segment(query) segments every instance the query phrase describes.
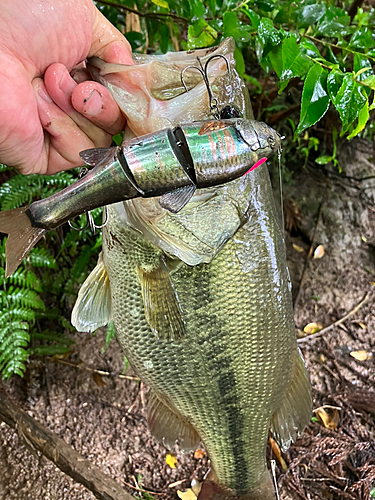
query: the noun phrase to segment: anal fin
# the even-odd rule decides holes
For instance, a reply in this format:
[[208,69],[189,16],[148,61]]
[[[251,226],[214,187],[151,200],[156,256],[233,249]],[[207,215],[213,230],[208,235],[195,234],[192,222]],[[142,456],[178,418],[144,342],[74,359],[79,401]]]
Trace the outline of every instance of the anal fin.
[[176,292],[171,283],[168,270],[162,257],[158,267],[150,271],[147,271],[138,265],[138,274],[141,285],[146,319],[156,338],[169,341],[179,341],[184,336],[185,330],[185,326],[182,317],[182,313]]
[[107,325],[111,320],[111,295],[109,278],[104,265],[102,254],[100,252],[97,264],[80,288],[76,302],[72,312],[71,321],[72,325],[80,332],[93,332],[101,326]]
[[173,447],[177,439],[182,439],[181,448],[185,450],[193,450],[197,448],[201,439],[194,428],[172,405],[167,403],[159,396],[154,393],[152,393],[147,406],[148,410],[147,420],[149,429],[154,436],[161,441],[164,441],[167,446]]
[[311,387],[308,374],[300,351],[298,350],[295,355],[291,381],[288,389],[283,399],[281,407],[275,413],[272,417],[270,429],[275,439],[284,452],[287,450],[292,442],[294,442],[304,429],[311,419],[312,410]]
[[162,195],[159,199],[159,203],[161,207],[173,213],[177,213],[182,210],[186,204],[190,201],[196,190],[196,186],[193,184],[181,187],[169,193]]

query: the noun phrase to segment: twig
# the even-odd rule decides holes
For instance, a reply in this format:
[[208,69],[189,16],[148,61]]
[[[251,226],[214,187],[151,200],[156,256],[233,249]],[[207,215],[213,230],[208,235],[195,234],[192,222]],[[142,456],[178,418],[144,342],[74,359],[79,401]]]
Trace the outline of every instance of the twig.
[[294,305],[294,309],[296,310],[300,296],[301,289],[303,284],[308,266],[313,252],[315,236],[321,219],[322,209],[325,201],[326,195],[326,190],[325,188],[319,208],[318,215],[313,234],[311,240],[309,251],[307,255],[299,284]]
[[[83,364],[79,364],[73,363],[62,359],[46,356],[46,360],[52,363],[57,363],[76,368],[77,369],[89,371],[93,373],[96,373],[103,376],[113,377],[112,373],[105,371],[91,368]],[[114,378],[127,379],[125,380],[141,381],[138,377],[129,376],[120,374],[116,374]]]
[[8,398],[4,392],[0,390],[0,418],[11,427],[23,438],[37,450],[50,460],[61,470],[75,481],[80,483],[93,493],[98,500],[134,500],[134,498],[128,493],[113,479],[105,474],[90,461],[85,458],[49,429],[31,417]]
[[340,325],[342,323],[352,315],[356,313],[369,299],[373,291],[368,291],[358,305],[353,308],[353,309],[340,319],[334,322],[330,325],[315,333],[307,336],[303,338],[297,340],[298,343],[303,343],[322,336],[328,331],[332,330],[336,326]]
[[161,492],[156,492],[148,490],[143,489],[138,487],[136,487],[120,478],[120,481],[127,486],[137,491],[148,493],[152,495],[165,495],[165,493]]
[[169,18],[188,24],[189,20],[185,18],[172,13],[143,13],[135,9],[128,7],[125,5],[110,1],[106,0],[96,0],[96,3],[116,8],[116,9],[133,13],[141,17],[153,19],[164,18]]

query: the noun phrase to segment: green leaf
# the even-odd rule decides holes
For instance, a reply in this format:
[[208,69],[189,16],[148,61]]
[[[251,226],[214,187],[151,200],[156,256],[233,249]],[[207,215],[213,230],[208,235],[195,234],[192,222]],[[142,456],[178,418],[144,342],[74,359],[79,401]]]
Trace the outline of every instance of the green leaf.
[[223,29],[224,27],[223,33],[224,37],[232,36],[237,43],[246,42],[250,40],[251,36],[248,29],[240,22],[237,16],[234,12],[226,12],[223,17]]
[[321,165],[325,165],[329,163],[333,160],[333,157],[331,156],[324,155],[315,159],[315,162]]
[[297,128],[297,133],[299,133],[318,122],[324,115],[328,109],[330,101],[327,89],[327,78],[328,72],[317,63],[309,70],[309,71],[305,80],[302,95],[300,122]]
[[206,47],[211,45],[215,42],[217,37],[217,33],[215,29],[208,25],[208,24],[204,19],[200,19],[189,26],[188,31],[188,41],[187,45],[189,50],[198,47]]
[[325,14],[318,24],[317,28],[319,33],[325,35],[332,37],[340,37],[345,34],[346,34],[348,30],[348,26],[350,22],[350,18],[344,10],[340,8],[332,6],[328,6]]
[[165,0],[151,0],[154,4],[162,8],[168,9],[169,11],[169,5],[167,1]]
[[375,47],[375,43],[372,34],[371,30],[367,27],[363,27],[356,30],[350,40],[349,45],[352,48],[363,49],[367,49]]
[[371,88],[373,90],[375,90],[375,75],[373,75],[369,77],[362,81],[362,84],[367,86]]
[[283,68],[282,51],[282,45],[279,45],[275,47],[267,54],[267,59],[274,70],[279,79],[280,78],[282,73]]
[[318,3],[314,3],[312,4],[303,6],[299,8],[295,11],[293,16],[295,20],[299,27],[308,27],[318,21],[323,17],[326,12],[326,8],[324,4]]
[[260,22],[260,17],[257,13],[250,9],[249,9],[247,5],[240,9],[242,13],[244,13],[249,18],[251,22],[251,26],[249,27],[249,31],[253,31],[258,29]]
[[266,18],[262,18],[259,25],[258,30],[258,37],[261,45],[262,51],[262,57],[264,57],[275,47],[281,43],[283,37],[281,33],[273,26],[271,19]]
[[360,111],[358,115],[358,122],[357,126],[351,133],[347,138],[349,140],[351,139],[360,133],[365,127],[369,118],[369,105],[367,99],[363,107]]
[[325,56],[326,60],[330,62],[339,66],[339,61],[336,56],[332,50],[332,49],[329,45],[326,50],[326,52]]
[[239,75],[239,76],[243,78],[245,75],[245,64],[242,52],[236,45],[234,53],[234,57],[236,61],[236,68]]
[[[365,81],[373,76],[374,76],[371,64],[369,60],[364,55],[356,53],[354,56],[353,69],[355,73],[354,79],[358,81]],[[370,88],[366,87],[365,88],[366,93],[368,97],[371,91]]]
[[297,44],[296,38],[293,35],[283,41],[282,48],[282,54],[283,70],[280,78],[282,82],[283,81],[288,80],[293,77],[300,77],[305,75],[313,63],[307,58],[303,51],[301,46]]
[[203,1],[199,0],[189,0],[190,9],[190,13],[193,20],[199,19],[203,17],[205,13],[205,6]]
[[332,101],[335,99],[339,89],[341,87],[344,75],[340,72],[335,71],[331,71],[328,76],[327,81],[327,86],[329,95]]
[[301,47],[301,51],[305,54],[309,56],[314,58],[317,57],[321,57],[321,55],[318,49],[313,42],[310,41],[303,38],[300,42],[299,45]]
[[363,87],[355,81],[352,74],[346,74],[343,79],[343,82],[333,102],[340,116],[343,126],[341,133],[342,136],[358,116],[359,113],[367,100],[367,96]]

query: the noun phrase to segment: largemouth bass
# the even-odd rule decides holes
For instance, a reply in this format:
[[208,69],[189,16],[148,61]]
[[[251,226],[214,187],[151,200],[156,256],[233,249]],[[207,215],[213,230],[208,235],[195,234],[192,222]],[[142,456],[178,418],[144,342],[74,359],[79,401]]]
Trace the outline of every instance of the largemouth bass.
[[81,158],[89,165],[95,166],[87,175],[58,193],[45,199],[35,202],[28,206],[0,213],[0,231],[9,234],[6,246],[6,276],[12,274],[31,249],[47,231],[58,227],[69,220],[90,210],[106,205],[142,196],[146,198],[163,195],[158,202],[165,208],[173,212],[178,212],[188,203],[197,188],[219,185],[237,178],[258,165],[280,147],[280,135],[265,124],[250,120],[211,120],[169,128],[126,141],[119,147],[90,149],[80,153]]
[[[293,319],[290,282],[286,265],[284,244],[274,204],[267,167],[263,165],[248,174],[222,186],[198,190],[184,208],[175,214],[162,208],[156,198],[132,200],[109,206],[109,220],[103,231],[103,252],[96,267],[81,288],[72,316],[72,322],[79,331],[91,331],[113,319],[120,344],[127,358],[139,376],[152,389],[147,411],[150,431],[171,446],[180,438],[182,448],[191,449],[203,441],[211,461],[211,473],[203,484],[198,500],[233,498],[267,500],[276,498],[266,462],[266,446],[270,429],[282,449],[286,449],[310,420],[311,401],[309,380],[297,345]],[[208,99],[200,91],[200,83],[193,81],[187,94],[176,84],[175,69],[191,64],[197,55],[203,60],[216,52],[225,54],[231,66],[231,80],[226,80],[225,70],[218,65],[209,76],[219,102],[223,105],[234,103],[247,119],[252,116],[244,87],[234,68],[233,41],[228,41],[215,49],[147,58],[132,67],[113,67],[100,62],[101,82],[106,83],[127,116],[132,133],[148,133],[166,126],[176,126],[188,109],[190,121],[207,117],[209,113]],[[143,104],[136,111],[133,95]],[[150,75],[156,63],[159,69],[154,79]],[[196,95],[201,96],[197,106]]]

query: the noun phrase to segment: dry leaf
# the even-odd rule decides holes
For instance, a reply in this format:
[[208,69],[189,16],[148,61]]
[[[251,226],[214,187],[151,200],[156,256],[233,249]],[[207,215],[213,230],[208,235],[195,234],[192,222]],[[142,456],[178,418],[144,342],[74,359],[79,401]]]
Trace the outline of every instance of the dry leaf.
[[275,455],[275,457],[284,471],[287,471],[287,465],[283,457],[282,456],[281,451],[278,445],[274,439],[270,437],[269,440],[273,454]]
[[323,245],[319,245],[315,250],[314,252],[313,259],[319,259],[323,257],[325,252],[324,253],[324,249]]
[[206,452],[203,450],[199,448],[196,450],[195,450],[194,454],[194,458],[197,459],[201,459],[205,456]]
[[350,352],[350,355],[354,358],[359,361],[364,361],[372,358],[372,353],[369,353],[365,350],[360,350],[358,351],[354,351]]
[[337,408],[333,408],[331,413],[327,413],[326,410],[322,407],[320,407],[314,410],[314,411],[321,421],[324,427],[332,431],[333,431],[337,428],[339,421],[340,417],[339,415],[339,411]]
[[99,374],[95,372],[93,374],[93,378],[96,384],[101,387],[105,387],[107,385],[105,381],[104,381],[102,376]]
[[191,488],[190,488],[185,491],[184,492],[179,490],[177,490],[177,494],[180,499],[183,500],[197,500],[197,497]]
[[371,282],[369,283],[373,286],[375,286],[375,282]]
[[303,332],[310,335],[318,332],[322,330],[323,326],[319,323],[312,322],[312,323],[307,324],[304,328]]
[[304,248],[296,244],[291,245],[293,246],[294,250],[295,250],[299,253],[303,253],[304,252]]
[[173,469],[174,468],[176,468],[177,462],[177,458],[174,454],[168,453],[167,453],[165,461],[168,466]]
[[361,238],[363,242],[367,243],[367,238],[366,237],[362,235]]
[[359,325],[362,330],[366,330],[367,326],[365,323],[358,321],[353,321],[353,323]]

